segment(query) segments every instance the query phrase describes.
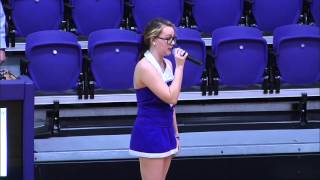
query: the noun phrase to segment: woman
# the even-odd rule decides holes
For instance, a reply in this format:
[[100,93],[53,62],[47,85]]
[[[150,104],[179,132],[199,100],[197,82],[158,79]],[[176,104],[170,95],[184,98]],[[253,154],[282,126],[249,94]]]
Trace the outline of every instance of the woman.
[[[144,33],[144,44],[148,50],[144,54],[144,56],[136,65],[134,76],[134,86],[136,91],[138,106],[138,112],[136,121],[132,133],[129,153],[139,157],[141,176],[143,180],[165,180],[171,161],[173,155],[178,152],[179,146],[179,137],[174,106],[177,102],[181,88],[184,64],[188,54],[184,50],[177,48],[173,50],[176,40],[175,26],[169,21],[162,19],[155,19],[146,26]],[[176,64],[174,76],[173,77],[172,65],[169,60],[163,57],[170,55],[173,51]]]

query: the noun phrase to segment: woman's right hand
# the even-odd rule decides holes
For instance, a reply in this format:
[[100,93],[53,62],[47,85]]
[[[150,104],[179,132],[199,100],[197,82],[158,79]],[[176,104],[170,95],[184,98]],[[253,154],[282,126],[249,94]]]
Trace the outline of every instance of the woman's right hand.
[[184,65],[186,59],[188,55],[188,53],[184,50],[180,48],[175,48],[174,50],[174,54],[176,65],[176,66],[180,66]]

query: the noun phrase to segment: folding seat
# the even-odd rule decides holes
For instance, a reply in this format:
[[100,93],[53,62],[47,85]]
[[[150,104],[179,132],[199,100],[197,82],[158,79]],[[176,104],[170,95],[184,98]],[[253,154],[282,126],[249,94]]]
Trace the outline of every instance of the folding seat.
[[124,0],[70,0],[72,7],[72,16],[77,29],[77,32],[82,35],[88,36],[91,32],[103,29],[112,28],[119,28],[123,17],[124,9]]
[[267,45],[266,41],[262,38],[262,32],[256,28],[251,27],[233,26],[229,26],[225,27],[216,29],[213,33],[212,42],[212,51],[215,57],[215,63],[218,73],[220,77],[220,84],[236,87],[246,86],[262,82],[264,70],[267,64]]
[[320,32],[319,28],[315,26],[301,25],[293,24],[295,25],[287,25],[276,28],[274,32],[274,49],[276,56],[278,67],[280,71],[281,77],[281,81],[285,83],[296,85],[302,85],[317,82],[320,70]]
[[89,35],[88,44],[89,55],[91,59],[91,69],[97,86],[103,89],[112,90],[117,90],[128,89],[133,88],[133,79],[134,69],[139,57],[141,40],[141,36],[136,33],[132,31],[116,29],[106,29],[93,32]]
[[132,14],[136,23],[138,32],[143,32],[144,28],[148,22],[155,18],[159,18],[159,17],[170,20],[172,22],[177,26],[178,26],[181,20],[183,14],[184,4],[183,0],[162,0],[158,1],[152,0],[131,0],[132,6],[133,6],[132,10]]
[[71,33],[57,30],[47,30],[33,33],[27,36],[26,41],[26,56],[29,62],[28,67],[28,71],[31,77],[34,82],[35,86],[38,90],[47,91],[62,91],[70,89],[75,87],[77,83],[78,78],[82,68],[82,59],[81,48],[77,41],[77,39],[75,35]]
[[63,0],[53,0],[47,1],[49,0],[11,0],[12,14],[13,21],[16,28],[17,35],[25,37],[29,34],[37,31],[48,30],[54,30],[59,29],[61,23],[63,18],[64,10],[64,4]]
[[[177,46],[187,51],[190,56],[202,63],[200,66],[189,61],[186,61],[184,69],[184,74],[182,84],[182,88],[187,89],[185,88],[189,88],[193,86],[199,86],[201,82],[201,78],[202,74],[205,69],[206,61],[206,51],[205,44],[201,38],[200,33],[200,32],[192,29],[186,28],[177,28],[176,32],[177,34]],[[173,65],[173,68],[175,68],[175,61],[173,55],[172,55],[168,57],[171,61]]]
[[192,10],[193,16],[200,31],[208,33],[210,33],[217,28],[225,26],[238,25],[243,12],[243,0],[192,0]]
[[310,10],[311,8],[311,13],[314,20],[317,25],[320,26],[320,0],[312,0]]
[[277,27],[284,25],[290,24],[294,24],[298,22],[302,9],[303,4],[303,0],[252,0],[253,4],[252,7],[252,11],[258,28],[263,31],[266,32],[273,32],[273,30]]

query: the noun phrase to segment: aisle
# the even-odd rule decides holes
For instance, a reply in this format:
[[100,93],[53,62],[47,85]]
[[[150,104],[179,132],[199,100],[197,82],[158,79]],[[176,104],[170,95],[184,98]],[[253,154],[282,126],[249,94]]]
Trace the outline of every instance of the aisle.
[[[167,180],[227,180],[250,179],[257,179],[280,180],[284,179],[305,180],[316,180],[320,179],[320,172],[315,164],[320,163],[320,154],[298,156],[259,156],[253,157],[227,157],[185,158],[175,158],[170,169]],[[139,169],[139,165],[137,160],[122,160],[120,161],[96,162],[77,162],[61,164],[57,164],[53,163],[49,164],[37,164],[36,169],[36,180],[106,180],[140,180]]]

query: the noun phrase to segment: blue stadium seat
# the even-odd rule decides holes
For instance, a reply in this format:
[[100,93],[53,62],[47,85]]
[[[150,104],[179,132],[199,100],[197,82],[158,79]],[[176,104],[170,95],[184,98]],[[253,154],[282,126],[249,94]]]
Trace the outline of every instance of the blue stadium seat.
[[124,0],[71,0],[72,8],[72,16],[75,23],[77,29],[77,33],[87,36],[92,32],[103,29],[112,28],[119,28],[124,12]]
[[47,91],[62,91],[74,88],[76,86],[78,78],[82,68],[82,59],[81,48],[77,41],[76,36],[71,33],[57,30],[47,30],[33,33],[27,36],[26,41],[26,50],[25,52],[29,62],[28,67],[28,71],[35,85],[38,90]]
[[195,20],[200,31],[208,33],[210,33],[217,28],[225,26],[238,25],[243,12],[243,0],[192,0],[192,8],[193,16]]
[[162,0],[158,1],[154,0],[131,0],[132,6],[133,4],[132,13],[134,18],[137,26],[137,31],[142,32],[147,23],[153,19],[161,17],[162,18],[167,19],[174,23],[177,27],[178,26],[181,20],[183,13],[184,6],[183,1],[184,0]]
[[104,89],[111,90],[117,90],[128,89],[133,88],[133,79],[134,69],[139,57],[141,41],[141,36],[136,33],[132,31],[116,29],[106,29],[93,32],[89,35],[88,46],[89,53],[91,60],[91,69],[95,79],[97,87]]
[[[201,78],[202,74],[205,69],[206,61],[206,51],[205,44],[201,38],[200,34],[201,33],[197,31],[192,29],[186,28],[177,28],[177,46],[180,47],[188,52],[190,56],[191,56],[200,61],[202,61],[202,65],[200,66],[193,63],[189,61],[186,61],[184,69],[184,74],[182,84],[182,88],[189,88],[193,86],[199,86],[201,82]],[[172,55],[168,57],[171,61],[173,65],[173,68],[175,68],[175,61],[173,55]]]
[[61,23],[63,18],[64,8],[64,4],[63,0],[49,0],[51,1],[45,0],[11,0],[12,14],[14,24],[16,28],[16,32],[18,36],[22,36],[24,37],[31,33],[38,31],[47,30],[55,30],[59,29]]
[[253,2],[252,11],[256,21],[257,27],[261,30],[265,32],[273,32],[273,30],[277,27],[284,25],[297,23],[302,10],[303,0],[252,0]]
[[276,28],[274,32],[274,50],[276,54],[277,62],[281,75],[282,82],[291,84],[296,85],[302,85],[317,82],[319,77],[320,67],[320,31],[318,27],[314,26],[302,25],[295,24],[293,25],[287,25]]
[[319,27],[320,25],[320,0],[312,0],[311,7],[310,6],[312,16],[315,22]]
[[261,31],[257,29],[252,27],[232,26],[227,27],[219,28],[213,32],[212,45],[212,50],[215,57],[215,62],[218,73],[220,77],[220,83],[224,85],[236,87],[246,86],[262,82],[263,75],[264,69],[267,64],[267,42],[263,39]]

